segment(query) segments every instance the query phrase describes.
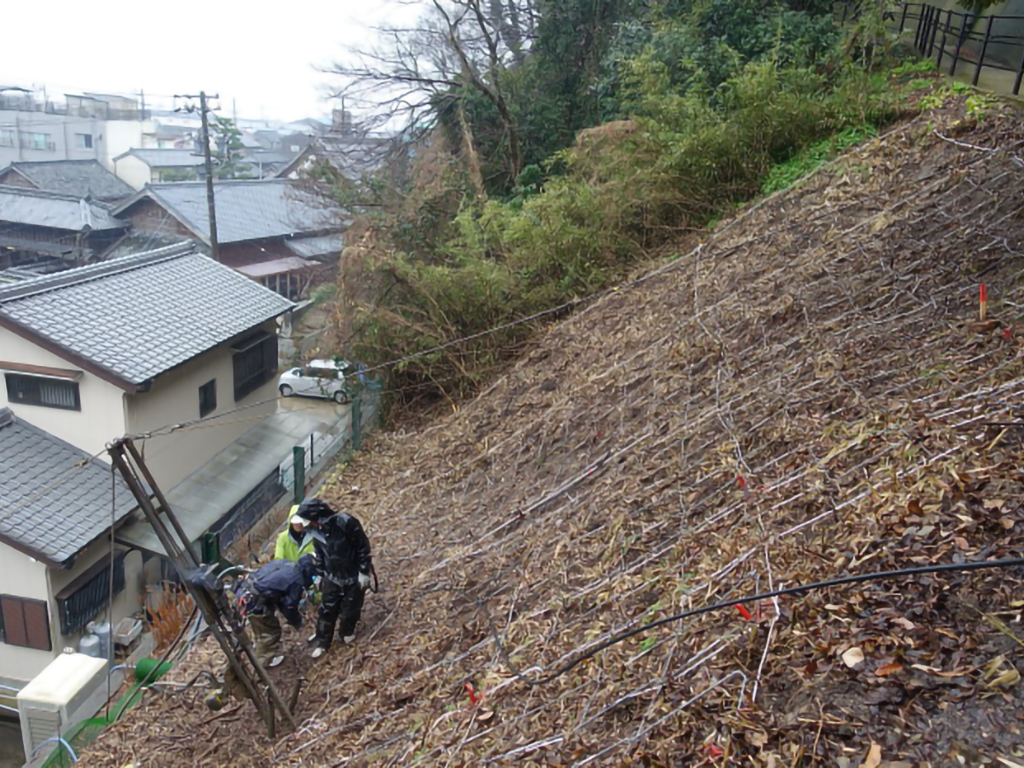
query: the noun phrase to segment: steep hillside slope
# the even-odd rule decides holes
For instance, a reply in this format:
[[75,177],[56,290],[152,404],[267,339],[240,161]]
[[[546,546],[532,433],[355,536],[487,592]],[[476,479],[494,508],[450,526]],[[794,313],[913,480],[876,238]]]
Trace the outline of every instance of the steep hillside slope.
[[[279,676],[307,675],[299,732],[270,743],[249,706],[215,717],[181,699],[152,699],[92,750],[93,764],[338,765],[476,764],[742,764],[744,754],[766,764],[859,764],[876,742],[883,758],[951,763],[955,755],[1010,755],[1019,736],[1022,572],[1002,570],[860,584],[752,606],[750,619],[732,609],[669,625],[614,645],[548,683],[533,686],[516,676],[548,673],[613,634],[679,611],[775,587],[888,568],[1002,557],[1021,552],[1024,431],[985,425],[1017,420],[1024,378],[1021,354],[1024,174],[1019,117],[993,114],[974,127],[958,105],[898,127],[793,189],[737,216],[692,249],[543,334],[515,368],[472,402],[420,432],[384,435],[334,482],[327,497],[367,523],[384,592],[370,597],[356,646],[336,649],[318,666],[301,657],[284,665]],[[987,286],[989,323],[977,324],[980,282]],[[179,671],[181,677],[209,660],[206,649]],[[484,695],[470,705],[466,684]]]

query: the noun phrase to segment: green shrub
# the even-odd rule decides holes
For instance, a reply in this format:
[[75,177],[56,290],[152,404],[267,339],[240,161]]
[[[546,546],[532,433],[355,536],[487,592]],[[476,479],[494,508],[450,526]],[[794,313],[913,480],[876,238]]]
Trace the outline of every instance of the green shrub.
[[877,129],[871,125],[846,128],[833,136],[815,143],[802,150],[789,159],[772,167],[761,187],[761,193],[767,195],[780,190],[786,189],[815,170],[821,165],[852,146],[861,142],[870,137],[877,135]]
[[[595,292],[621,278],[651,248],[683,231],[704,226],[723,210],[759,194],[785,188],[836,154],[874,134],[875,127],[897,113],[889,82],[850,65],[829,77],[804,67],[780,68],[768,63],[746,65],[712,91],[679,93],[665,62],[643,54],[621,64],[622,79],[634,120],[586,131],[576,146],[550,159],[563,170],[540,186],[541,169],[532,169],[523,179],[522,192],[508,202],[494,200],[465,206],[449,226],[450,237],[429,261],[399,253],[389,254],[373,267],[380,300],[357,308],[353,355],[372,364],[418,353]],[[393,385],[405,391],[460,395],[472,390],[530,331],[526,325],[517,325],[405,361],[393,374]]]

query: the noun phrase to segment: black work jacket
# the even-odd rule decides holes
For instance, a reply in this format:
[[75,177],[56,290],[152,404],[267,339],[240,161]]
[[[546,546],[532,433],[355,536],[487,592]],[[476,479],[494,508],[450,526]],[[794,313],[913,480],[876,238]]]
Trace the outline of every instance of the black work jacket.
[[319,530],[315,532],[314,543],[318,566],[325,577],[337,583],[354,583],[360,574],[369,575],[372,565],[370,543],[359,521],[346,513],[340,512],[323,521]]

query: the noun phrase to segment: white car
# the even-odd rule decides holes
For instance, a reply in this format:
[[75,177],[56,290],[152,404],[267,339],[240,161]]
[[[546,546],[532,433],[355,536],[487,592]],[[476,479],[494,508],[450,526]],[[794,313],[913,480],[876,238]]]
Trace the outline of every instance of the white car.
[[338,403],[348,403],[351,398],[346,386],[346,373],[355,373],[356,367],[345,361],[336,362],[331,360],[313,360],[303,367],[298,367],[287,370],[279,377],[278,390],[282,397],[298,395],[331,399]]

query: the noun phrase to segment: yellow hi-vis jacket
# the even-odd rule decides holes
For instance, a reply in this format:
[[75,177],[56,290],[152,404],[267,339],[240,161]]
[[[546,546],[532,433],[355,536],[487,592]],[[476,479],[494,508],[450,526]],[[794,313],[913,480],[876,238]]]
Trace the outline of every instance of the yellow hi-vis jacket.
[[274,558],[276,560],[288,560],[296,562],[303,556],[314,552],[314,544],[312,536],[307,536],[301,546],[292,537],[287,529],[278,536],[276,543]]
[[307,533],[303,538],[301,545],[290,535],[290,521],[298,509],[298,505],[293,505],[290,510],[288,518],[288,526],[278,537],[276,542],[274,560],[289,560],[296,563],[303,555],[314,553],[314,546],[313,537]]

